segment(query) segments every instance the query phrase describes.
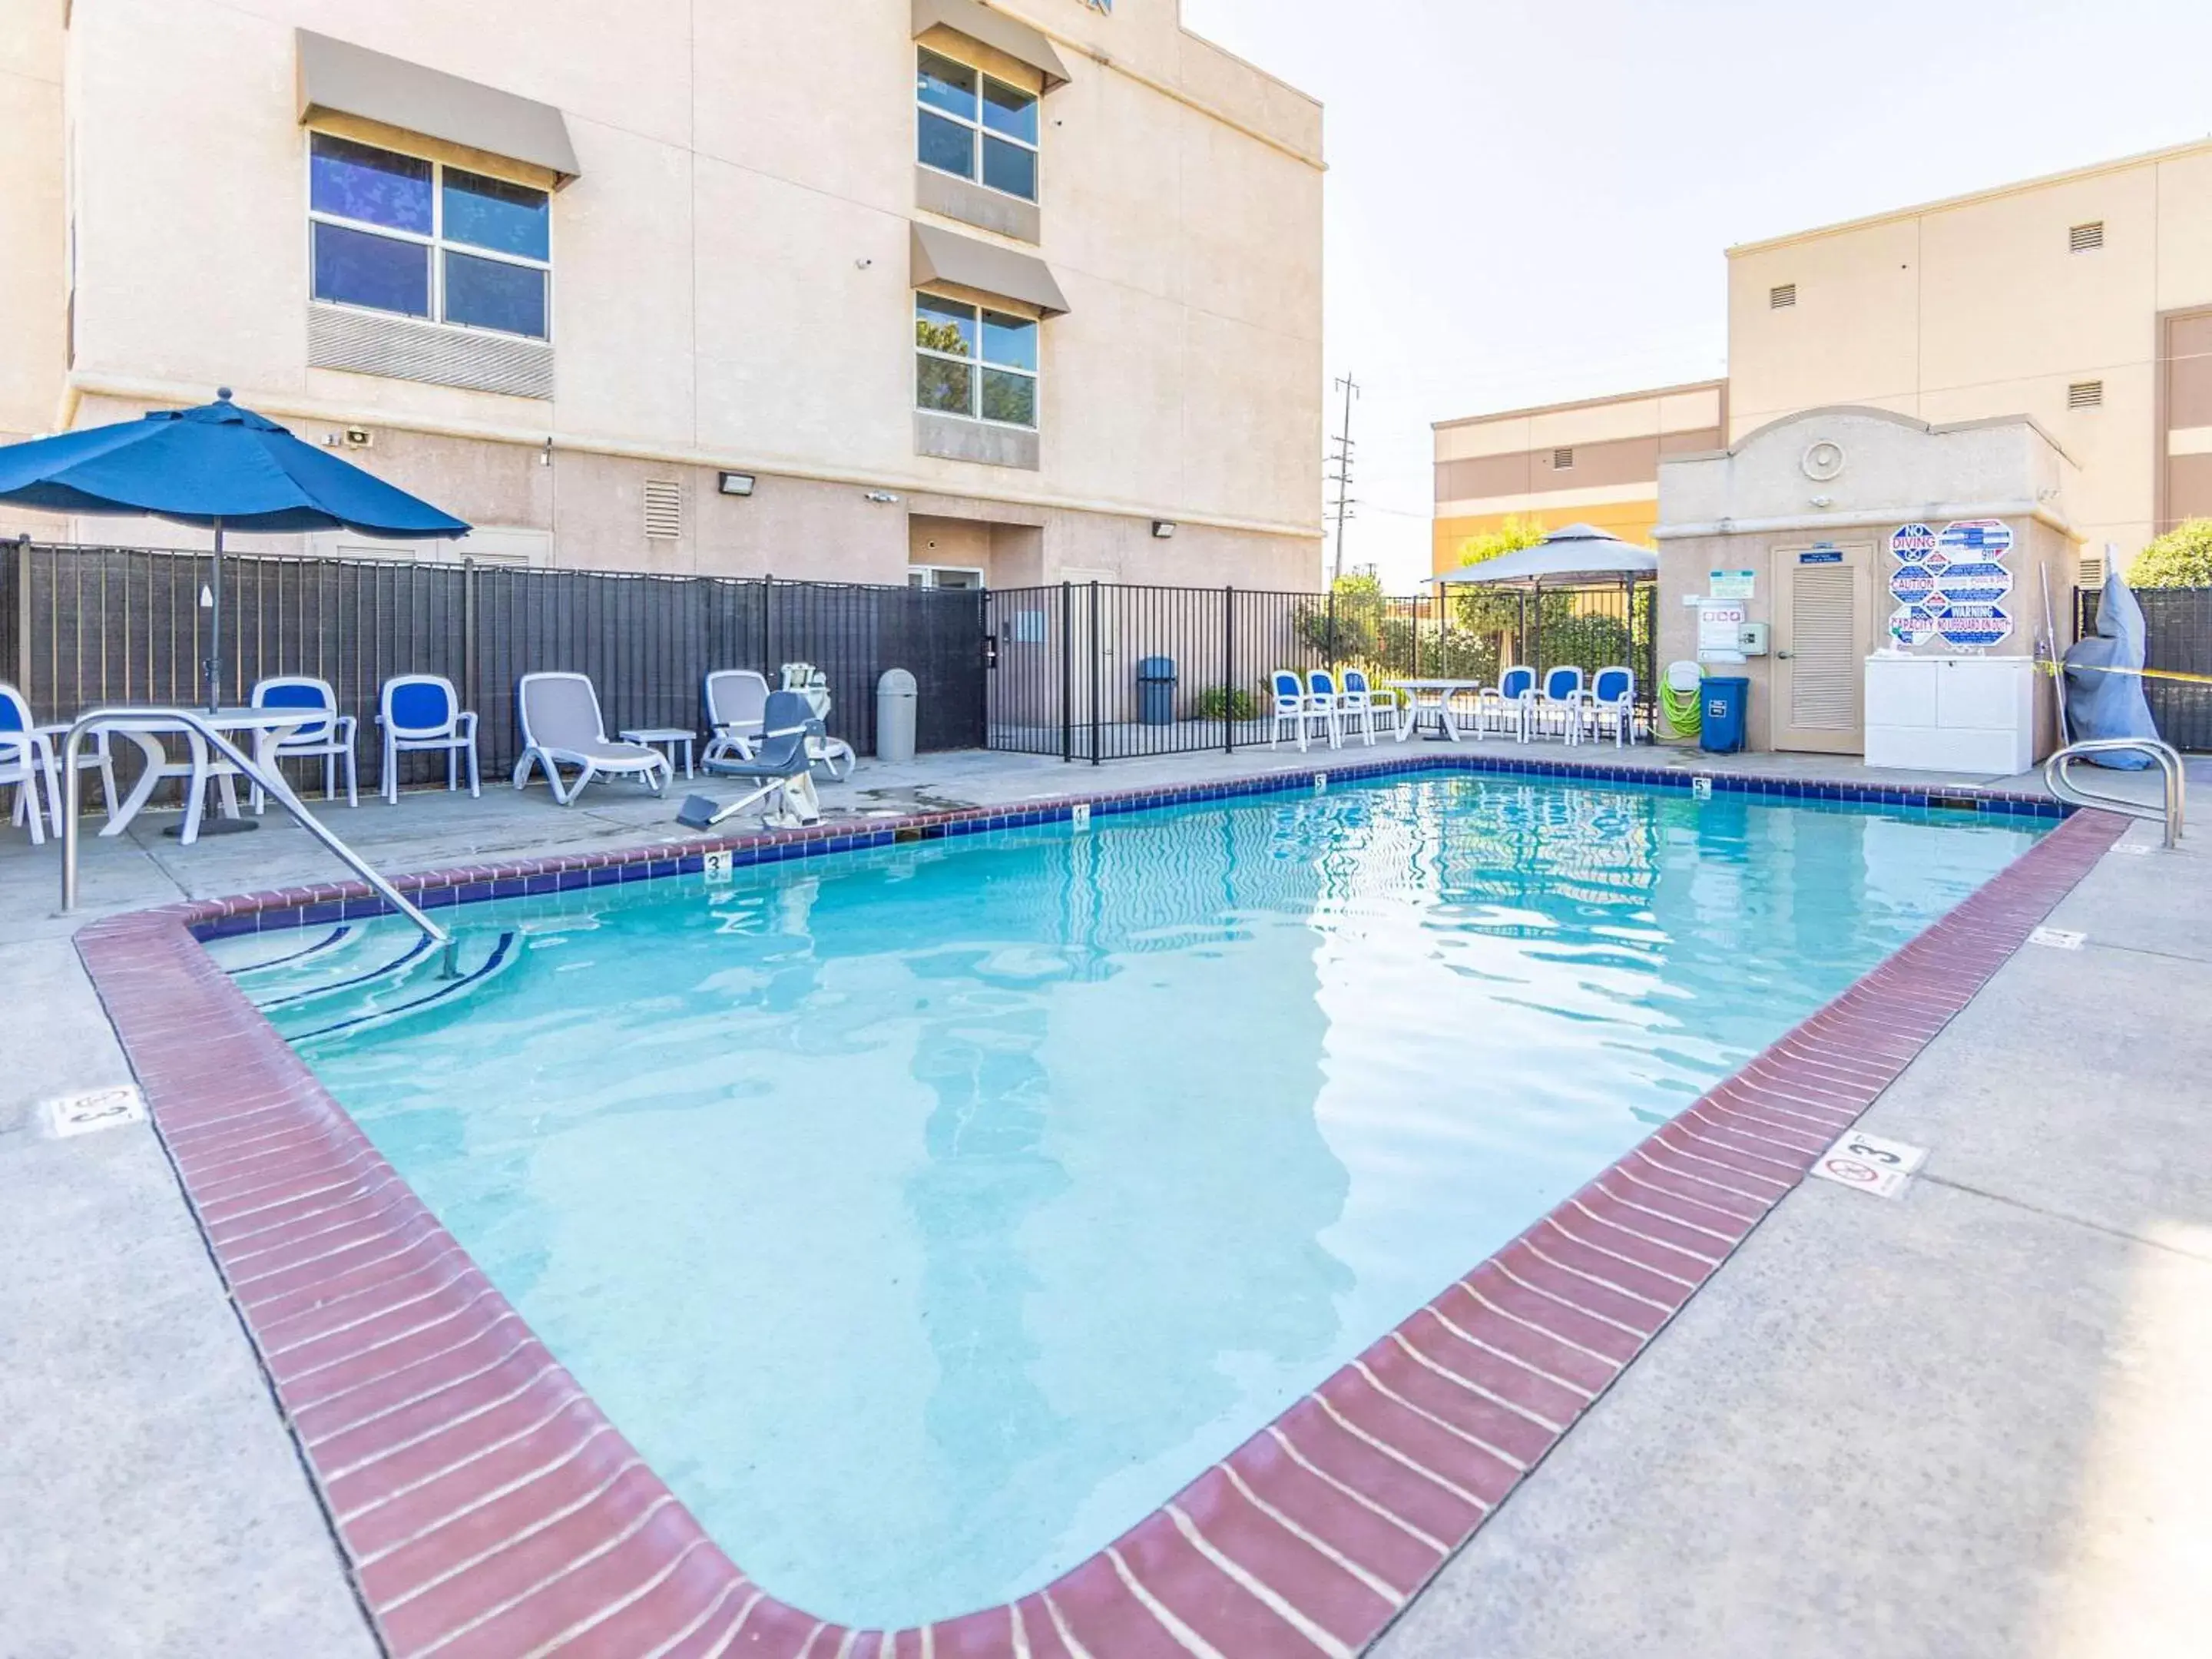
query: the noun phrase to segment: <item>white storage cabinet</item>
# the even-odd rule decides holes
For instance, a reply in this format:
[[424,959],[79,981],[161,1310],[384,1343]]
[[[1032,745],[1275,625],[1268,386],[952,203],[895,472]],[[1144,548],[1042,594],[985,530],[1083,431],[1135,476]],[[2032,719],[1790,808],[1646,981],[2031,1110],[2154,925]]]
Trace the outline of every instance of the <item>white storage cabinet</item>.
[[1874,767],[2003,775],[2026,772],[2034,763],[2036,664],[2027,657],[1917,656],[1878,653],[1867,659],[1865,669],[1865,762]]

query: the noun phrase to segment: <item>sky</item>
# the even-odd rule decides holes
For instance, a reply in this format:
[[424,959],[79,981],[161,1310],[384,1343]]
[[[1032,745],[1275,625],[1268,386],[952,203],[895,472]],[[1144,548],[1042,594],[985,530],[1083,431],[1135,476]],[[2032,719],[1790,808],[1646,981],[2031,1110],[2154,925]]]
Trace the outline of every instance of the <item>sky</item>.
[[1753,0],[1182,0],[1186,26],[1325,101],[1326,374],[1356,377],[1354,516],[1345,539],[1346,565],[1370,564],[1401,591],[1427,572],[1433,421],[1711,377],[1725,373],[1725,247],[2172,144],[2212,133],[2212,3],[2205,0],[1860,0],[1850,8]]

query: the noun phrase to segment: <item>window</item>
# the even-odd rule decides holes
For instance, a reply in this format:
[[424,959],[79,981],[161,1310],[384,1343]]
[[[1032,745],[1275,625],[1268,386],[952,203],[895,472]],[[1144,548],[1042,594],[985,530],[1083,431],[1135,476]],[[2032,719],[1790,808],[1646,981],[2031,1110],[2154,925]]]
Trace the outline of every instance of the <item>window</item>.
[[1552,455],[1552,465],[1554,470],[1571,470],[1575,464],[1575,453],[1573,447],[1559,447],[1553,450]]
[[920,50],[917,78],[919,161],[922,164],[1032,203],[1038,199],[1038,95],[987,76],[972,67],[925,49]]
[[979,568],[936,566],[909,566],[908,586],[914,588],[978,591],[985,587],[984,572]]
[[2104,384],[2101,379],[2069,384],[2067,405],[2069,410],[2101,408],[2104,401]]
[[2105,226],[2103,222],[2094,222],[2074,226],[2069,228],[2069,252],[2081,253],[2101,249],[2105,244]]
[[923,291],[915,295],[916,406],[919,410],[1031,428],[1037,427],[1038,323],[1036,319],[1011,315]]
[[311,136],[309,198],[313,297],[321,301],[539,339],[550,337],[550,198],[548,192],[318,132]]
[[1796,284],[1792,283],[1773,287],[1770,289],[1770,308],[1776,309],[1794,307],[1797,301]]

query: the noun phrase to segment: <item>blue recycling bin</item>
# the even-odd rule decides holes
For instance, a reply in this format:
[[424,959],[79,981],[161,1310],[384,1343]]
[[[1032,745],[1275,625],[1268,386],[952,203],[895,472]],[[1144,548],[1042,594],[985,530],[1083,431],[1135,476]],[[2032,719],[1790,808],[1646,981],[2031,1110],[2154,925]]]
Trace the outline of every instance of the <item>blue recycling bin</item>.
[[1700,748],[1709,753],[1735,753],[1744,749],[1750,681],[1745,677],[1706,677],[1700,684]]
[[1177,674],[1173,658],[1157,655],[1142,658],[1138,665],[1139,721],[1146,726],[1164,726],[1173,724]]

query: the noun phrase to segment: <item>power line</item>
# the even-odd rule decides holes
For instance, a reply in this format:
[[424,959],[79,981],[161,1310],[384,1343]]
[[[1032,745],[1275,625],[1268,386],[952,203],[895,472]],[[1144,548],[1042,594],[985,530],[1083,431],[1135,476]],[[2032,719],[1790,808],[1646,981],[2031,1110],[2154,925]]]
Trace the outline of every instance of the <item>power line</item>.
[[1339,432],[1333,436],[1334,448],[1327,459],[1334,470],[1326,474],[1327,480],[1336,486],[1336,496],[1332,507],[1335,521],[1332,587],[1343,574],[1345,525],[1354,514],[1355,501],[1351,495],[1355,447],[1351,436],[1352,404],[1360,389],[1349,375],[1337,379],[1334,386],[1343,392],[1342,416]]

